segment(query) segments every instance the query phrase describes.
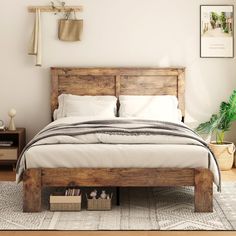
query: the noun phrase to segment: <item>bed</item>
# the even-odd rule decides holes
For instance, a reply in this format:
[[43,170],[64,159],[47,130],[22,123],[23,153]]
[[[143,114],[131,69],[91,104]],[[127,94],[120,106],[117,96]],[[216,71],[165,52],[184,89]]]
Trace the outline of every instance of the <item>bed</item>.
[[[43,187],[78,186],[94,187],[98,186],[109,187],[134,187],[177,186],[194,186],[194,200],[195,212],[213,212],[213,182],[214,178],[218,178],[217,182],[219,187],[220,179],[219,173],[215,174],[209,167],[209,159],[204,157],[207,163],[196,165],[193,163],[185,164],[185,160],[187,156],[191,156],[191,160],[197,160],[198,156],[193,154],[194,152],[189,145],[182,146],[174,153],[168,151],[167,147],[160,145],[126,145],[130,150],[131,156],[136,156],[134,165],[129,162],[130,155],[126,157],[123,150],[124,159],[116,153],[121,153],[118,149],[125,150],[122,144],[118,145],[116,144],[102,144],[92,148],[88,145],[81,146],[78,150],[77,145],[69,146],[79,155],[78,162],[67,166],[65,161],[57,165],[50,165],[50,161],[47,162],[47,156],[42,152],[43,147],[34,147],[34,153],[37,153],[35,161],[44,159],[44,165],[30,164],[23,170],[23,186],[24,190],[23,209],[24,212],[37,212],[41,210],[41,192]],[[54,110],[58,108],[58,96],[61,94],[90,95],[94,96],[103,95],[112,95],[118,97],[121,95],[173,95],[178,98],[179,106],[184,120],[185,108],[184,81],[185,73],[185,68],[51,68],[51,105],[52,117]],[[57,148],[52,145],[51,159],[55,158],[62,159],[63,155],[64,145]],[[100,159],[96,160],[99,152],[104,153],[106,151],[112,154],[105,164],[99,165]],[[159,153],[161,157],[166,158],[162,160],[163,165],[154,163],[150,150],[154,153]],[[91,159],[84,164],[79,162],[82,158],[79,152],[82,148],[87,148],[86,156]],[[185,156],[179,163],[172,165],[170,160],[174,155]],[[207,153],[198,145],[193,147],[199,152],[202,151],[202,157]],[[117,159],[121,160],[115,166],[108,163],[114,163]],[[142,155],[146,155],[146,162],[142,160]]]

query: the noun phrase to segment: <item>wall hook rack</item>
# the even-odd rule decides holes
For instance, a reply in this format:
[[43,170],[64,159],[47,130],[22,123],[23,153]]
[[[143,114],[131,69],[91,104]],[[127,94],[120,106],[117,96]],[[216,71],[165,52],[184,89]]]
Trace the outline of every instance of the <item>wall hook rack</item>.
[[28,12],[31,13],[35,13],[36,11],[36,9],[40,9],[41,12],[67,12],[72,11],[77,12],[81,12],[83,11],[83,7],[81,6],[59,6],[55,7],[51,6],[29,6],[28,8]]

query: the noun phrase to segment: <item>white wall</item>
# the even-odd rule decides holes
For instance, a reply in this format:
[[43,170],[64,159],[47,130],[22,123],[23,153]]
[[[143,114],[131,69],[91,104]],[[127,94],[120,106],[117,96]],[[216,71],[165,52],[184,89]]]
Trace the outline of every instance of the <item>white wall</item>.
[[[83,41],[78,43],[65,43],[57,40],[57,17],[49,13],[43,14],[43,68],[34,67],[35,58],[27,55],[27,47],[33,24],[33,14],[29,14],[26,10],[27,5],[41,5],[48,4],[49,0],[1,0],[0,15],[0,65],[1,69],[0,82],[0,118],[8,122],[7,111],[13,107],[17,110],[16,124],[27,128],[27,137],[30,138],[50,121],[50,78],[49,67],[54,66],[173,66],[183,66],[187,67],[186,82],[186,121],[192,125],[198,122],[208,119],[212,112],[217,110],[220,102],[228,97],[233,89],[236,88],[236,59],[199,59],[199,4],[234,4],[234,0],[215,1],[209,0],[98,0],[65,1],[69,4],[84,5],[84,12],[80,15],[84,20],[84,28]],[[232,131],[227,138],[236,141],[236,132]]]

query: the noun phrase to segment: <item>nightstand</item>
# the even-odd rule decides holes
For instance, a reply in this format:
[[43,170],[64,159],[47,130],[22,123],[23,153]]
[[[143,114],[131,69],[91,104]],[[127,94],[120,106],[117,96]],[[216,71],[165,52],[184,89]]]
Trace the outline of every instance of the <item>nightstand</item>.
[[14,167],[21,152],[25,146],[26,142],[26,133],[25,128],[18,128],[14,131],[8,131],[10,130],[0,131],[0,141],[10,141],[11,143],[11,145],[10,146],[6,146],[0,143],[0,165],[4,164],[6,165],[10,164]]

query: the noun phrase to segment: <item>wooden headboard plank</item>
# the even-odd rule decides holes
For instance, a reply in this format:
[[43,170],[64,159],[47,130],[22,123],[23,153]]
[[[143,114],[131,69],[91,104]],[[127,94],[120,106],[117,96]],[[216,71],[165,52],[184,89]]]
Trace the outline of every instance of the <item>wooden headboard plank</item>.
[[69,78],[65,76],[59,76],[60,85],[58,89],[59,93],[60,94],[65,93],[69,94],[68,93],[80,95],[115,95],[115,92],[116,78],[114,75],[110,76],[106,75],[99,76],[89,75],[85,75],[81,76],[81,75],[76,76],[72,74]]
[[114,76],[119,74],[122,75],[169,75],[173,75],[177,76],[179,72],[178,70],[183,70],[185,69],[181,67],[177,68],[84,68],[68,67],[62,68],[64,67],[52,67],[51,70],[56,70],[58,75],[66,75],[68,76],[77,74],[84,75],[92,75],[90,74],[97,75],[114,75]]
[[122,76],[121,79],[121,89],[120,94],[123,95],[128,95],[126,94],[133,95],[169,95],[169,94],[177,96],[177,76],[171,76],[149,75],[133,76],[127,75],[129,76]]
[[120,75],[116,75],[116,86],[115,95],[117,98],[120,94],[121,79],[121,76]]
[[59,70],[51,68],[51,114],[53,118],[53,114],[54,110],[58,107],[58,99],[59,93],[58,95],[59,90],[58,92],[59,85],[58,84],[59,80],[58,76],[59,78]]
[[179,105],[179,109],[180,109],[184,118],[185,114],[185,70],[178,70],[178,75],[177,94]]
[[120,95],[174,95],[178,97],[179,102],[179,106],[184,117],[185,111],[185,69],[183,68],[91,68],[61,67],[57,68],[53,67],[51,71],[52,84],[51,89],[51,108],[52,112],[58,107],[58,96],[62,93],[69,93],[79,95],[113,95],[118,97]]

